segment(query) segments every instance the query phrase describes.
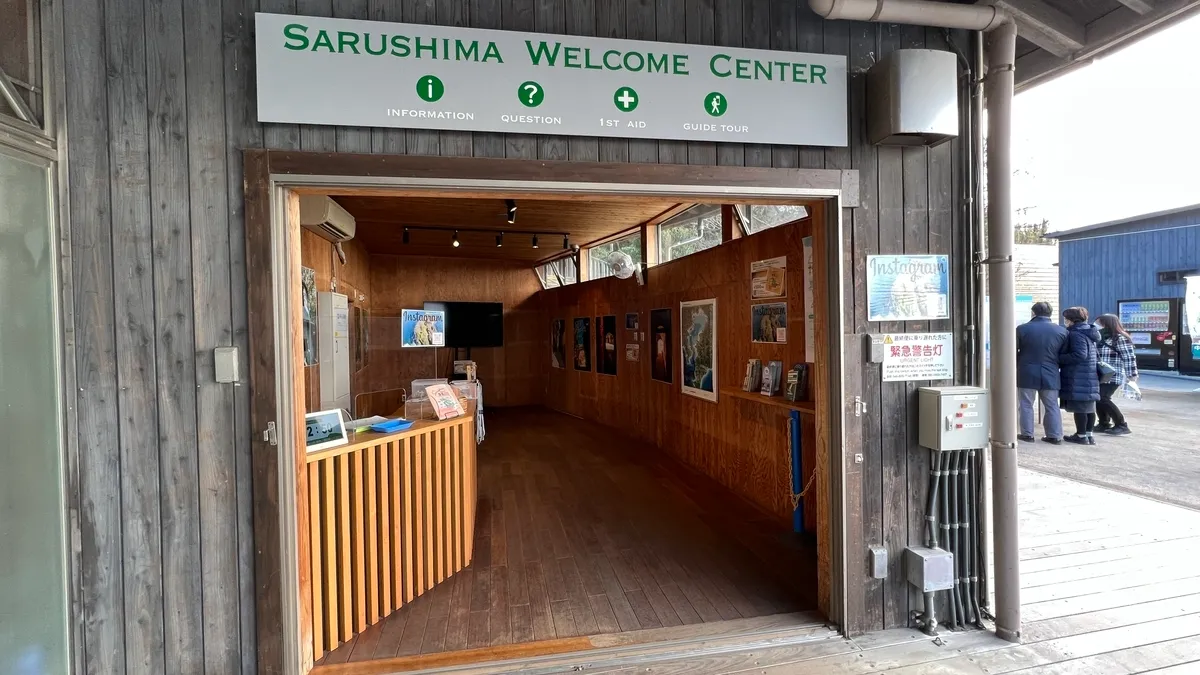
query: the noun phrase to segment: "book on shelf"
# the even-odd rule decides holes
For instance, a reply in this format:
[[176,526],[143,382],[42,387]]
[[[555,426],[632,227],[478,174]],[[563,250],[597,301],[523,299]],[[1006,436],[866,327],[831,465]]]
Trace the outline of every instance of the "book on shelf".
[[761,360],[755,359],[750,359],[747,364],[743,385],[743,390],[749,392],[756,391],[761,386],[762,370]]
[[792,402],[804,401],[808,400],[807,392],[809,373],[809,364],[795,364],[788,374],[788,381],[785,399]]
[[782,361],[771,361],[763,368],[763,379],[760,393],[767,396],[775,396],[781,394],[783,376]]

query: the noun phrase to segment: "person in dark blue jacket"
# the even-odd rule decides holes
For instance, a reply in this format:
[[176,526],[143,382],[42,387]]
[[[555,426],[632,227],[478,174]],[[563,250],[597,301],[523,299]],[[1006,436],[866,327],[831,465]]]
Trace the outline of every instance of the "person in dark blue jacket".
[[1060,371],[1059,356],[1067,342],[1068,334],[1066,329],[1052,321],[1052,308],[1048,302],[1038,302],[1032,306],[1032,319],[1027,323],[1018,326],[1016,330],[1017,358],[1017,382],[1020,404],[1020,430],[1019,439],[1026,442],[1034,442],[1034,417],[1035,401],[1039,396],[1044,408],[1043,423],[1045,434],[1042,440],[1057,445],[1063,440],[1062,420],[1059,407]]
[[1088,311],[1082,307],[1073,307],[1063,312],[1063,316],[1067,323],[1068,337],[1066,345],[1059,359],[1061,366],[1061,406],[1063,410],[1073,413],[1076,427],[1076,434],[1066,437],[1066,441],[1086,445],[1095,445],[1093,434],[1096,421],[1096,404],[1101,398],[1098,371],[1097,346],[1100,340],[1100,332],[1088,320]]

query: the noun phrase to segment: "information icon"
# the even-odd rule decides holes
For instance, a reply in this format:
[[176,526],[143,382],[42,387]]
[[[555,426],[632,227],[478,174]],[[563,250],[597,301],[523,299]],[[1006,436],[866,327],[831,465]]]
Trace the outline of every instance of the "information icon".
[[422,77],[417,81],[416,88],[416,92],[421,99],[427,102],[435,102],[442,98],[444,91],[444,86],[441,80],[437,77],[433,75],[427,75]]

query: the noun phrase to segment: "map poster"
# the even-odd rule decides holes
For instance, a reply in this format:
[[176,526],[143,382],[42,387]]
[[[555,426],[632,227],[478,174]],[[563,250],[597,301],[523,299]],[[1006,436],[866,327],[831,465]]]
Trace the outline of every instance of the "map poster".
[[573,323],[574,342],[573,359],[575,369],[581,371],[591,371],[590,348],[590,320],[585,317],[583,318],[574,318]]
[[673,376],[672,355],[672,314],[670,308],[655,309],[650,312],[652,367],[652,379],[671,384]]
[[684,394],[715,402],[717,398],[717,360],[716,299],[680,302],[681,356],[681,387]]
[[751,267],[751,299],[768,299],[785,297],[787,293],[786,276],[786,256],[752,262]]
[[884,358],[882,364],[882,381],[887,382],[938,380],[953,380],[954,374],[953,333],[905,333],[884,335]]
[[875,255],[867,257],[867,267],[866,276],[869,314],[868,321],[912,321],[949,319],[949,278],[948,255]]
[[443,347],[445,343],[445,312],[424,310],[404,309],[401,316],[402,338],[402,347]]

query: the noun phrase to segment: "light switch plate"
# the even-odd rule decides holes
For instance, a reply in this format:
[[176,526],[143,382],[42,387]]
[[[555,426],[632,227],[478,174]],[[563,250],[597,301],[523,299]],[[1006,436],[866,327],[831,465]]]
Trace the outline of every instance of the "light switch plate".
[[236,383],[240,380],[238,353],[238,347],[219,347],[214,349],[214,377],[216,382],[221,383]]

